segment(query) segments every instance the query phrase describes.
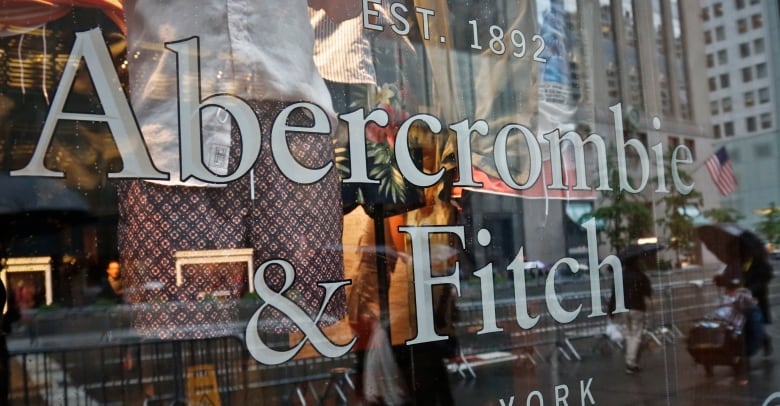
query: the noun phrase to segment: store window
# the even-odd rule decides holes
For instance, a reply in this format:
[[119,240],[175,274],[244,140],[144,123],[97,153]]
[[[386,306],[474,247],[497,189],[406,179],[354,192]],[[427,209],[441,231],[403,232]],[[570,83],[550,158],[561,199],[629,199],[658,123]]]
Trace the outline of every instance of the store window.
[[[779,311],[777,267],[773,196],[780,196],[780,185],[773,175],[778,144],[770,98],[775,78],[767,72],[776,40],[756,29],[745,39],[704,52],[700,13],[710,29],[707,41],[726,41],[740,16],[747,31],[756,24],[757,7],[734,14],[746,1],[615,0],[357,1],[58,1],[17,0],[2,3],[0,15],[0,288],[4,311],[0,364],[7,386],[0,385],[0,404],[148,405],[177,404],[243,405],[330,404],[494,405],[773,404],[777,399],[775,374],[780,358],[751,333],[780,338],[778,326],[760,320]],[[777,26],[776,15],[759,14],[758,25]],[[744,87],[743,67],[760,82]],[[748,277],[770,282],[753,286]]]

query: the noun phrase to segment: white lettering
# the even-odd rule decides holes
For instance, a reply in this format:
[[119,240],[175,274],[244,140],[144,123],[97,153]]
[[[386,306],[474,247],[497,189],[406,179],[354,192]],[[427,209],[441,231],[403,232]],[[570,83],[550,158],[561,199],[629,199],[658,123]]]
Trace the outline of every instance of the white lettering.
[[[257,118],[252,109],[247,103],[235,96],[224,94],[212,95],[202,100],[200,91],[199,40],[196,36],[182,41],[166,43],[166,47],[177,54],[178,95],[181,181],[185,181],[191,177],[203,181],[217,184],[231,182],[245,175],[251,169],[260,153],[262,136]],[[205,166],[201,138],[202,119],[201,111],[210,106],[222,108],[232,116],[238,126],[242,145],[242,154],[238,167],[233,173],[224,176],[218,175]]]
[[[281,171],[288,179],[303,184],[312,184],[322,179],[333,166],[332,160],[320,168],[308,168],[299,164],[290,151],[286,138],[287,132],[294,132],[316,134],[326,137],[330,137],[331,126],[326,113],[322,108],[311,103],[301,102],[286,107],[274,120],[271,136],[271,143],[274,160]],[[307,109],[313,117],[314,121],[311,127],[290,126],[286,123],[289,115],[298,108]]]
[[595,401],[590,390],[591,385],[594,378],[589,378],[585,386],[584,381],[580,381],[580,390],[581,402],[581,406],[585,406],[585,402],[586,396],[590,403],[591,404],[595,404]]
[[[689,185],[684,183],[680,176],[678,164],[689,164],[693,163],[692,154],[686,145],[679,145],[674,149],[671,164],[672,175],[675,186],[681,194],[686,195],[692,192],[694,187],[694,182]],[[684,156],[681,158],[679,152],[683,152]]]
[[411,227],[399,227],[400,232],[409,234],[411,241],[411,255],[413,259],[414,288],[417,323],[417,335],[411,340],[406,341],[407,345],[446,340],[447,336],[438,335],[434,328],[433,297],[431,288],[435,285],[448,284],[454,285],[459,296],[460,294],[460,280],[459,263],[456,263],[454,271],[451,275],[443,276],[433,276],[431,266],[429,235],[437,233],[447,233],[456,235],[464,248],[465,231],[463,226],[429,226]]
[[[123,163],[123,168],[120,172],[108,174],[109,178],[141,178],[163,180],[168,180],[169,176],[156,168],[152,162],[133,112],[122,91],[121,83],[113,67],[113,63],[100,29],[96,28],[85,32],[76,33],[76,38],[64,70],[39,140],[30,162],[24,168],[11,172],[10,175],[60,177],[63,173],[50,170],[44,167],[44,159],[48,148],[51,143],[57,123],[62,120],[105,122],[110,129]],[[105,114],[65,113],[63,110],[82,58],[93,82],[97,96]]]

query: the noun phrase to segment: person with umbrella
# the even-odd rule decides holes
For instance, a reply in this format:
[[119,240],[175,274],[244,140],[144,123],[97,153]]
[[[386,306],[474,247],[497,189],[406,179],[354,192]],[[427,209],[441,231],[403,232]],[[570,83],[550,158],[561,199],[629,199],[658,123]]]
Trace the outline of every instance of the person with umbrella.
[[[697,234],[708,249],[721,261],[727,265],[720,276],[716,276],[715,282],[719,287],[724,285],[719,281],[728,281],[739,280],[742,286],[748,289],[757,302],[764,324],[771,324],[771,318],[770,307],[768,297],[768,285],[773,276],[773,270],[768,260],[768,254],[763,241],[758,235],[735,224],[721,223],[723,224],[705,225],[697,227]],[[764,351],[767,356],[772,353],[772,341],[769,335],[765,334],[763,340]]]

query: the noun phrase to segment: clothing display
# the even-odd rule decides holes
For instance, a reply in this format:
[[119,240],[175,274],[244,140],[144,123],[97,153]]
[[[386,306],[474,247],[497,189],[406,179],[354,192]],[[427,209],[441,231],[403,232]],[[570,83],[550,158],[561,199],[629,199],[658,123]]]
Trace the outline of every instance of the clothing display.
[[[157,182],[167,184],[184,184],[179,178],[179,139],[176,61],[177,54],[166,48],[166,43],[197,37],[199,46],[200,90],[202,98],[217,94],[232,94],[244,100],[306,101],[316,104],[334,117],[328,92],[312,58],[314,34],[310,24],[305,0],[282,1],[278,0],[255,2],[240,0],[196,2],[177,0],[163,3],[152,0],[130,0],[125,3],[128,53],[131,57],[128,64],[131,102],[153,161],[160,170],[171,173],[171,180]],[[201,111],[204,156],[203,163],[216,174],[225,174],[224,160],[218,158],[229,143],[230,124],[229,115],[217,108],[208,108]],[[203,183],[191,179],[185,184],[207,186]],[[271,127],[264,127],[266,133]]]
[[[297,184],[283,175],[270,152],[270,129],[278,113],[292,102],[305,101],[318,105],[334,120],[329,94],[312,58],[314,35],[307,15],[307,1],[214,1],[193,3],[181,0],[163,3],[147,0],[126,2],[131,102],[156,167],[172,175],[168,181],[129,181],[119,184],[119,251],[124,271],[129,302],[149,304],[148,311],[139,312],[136,328],[153,336],[175,331],[202,336],[222,334],[221,327],[234,318],[234,309],[219,309],[214,323],[201,322],[216,315],[200,301],[204,292],[227,291],[232,299],[245,293],[246,264],[184,265],[182,286],[175,286],[175,253],[182,250],[206,250],[232,248],[253,248],[254,269],[269,259],[287,259],[296,269],[296,279],[287,295],[314,319],[324,292],[316,283],[343,279],[343,258],[340,246],[342,227],[339,181],[334,170],[312,185]],[[193,38],[199,39],[200,98],[227,93],[250,103],[262,130],[262,151],[250,175],[223,186],[193,180],[181,181],[179,165],[179,120],[177,106],[177,54],[166,48],[166,43]],[[212,107],[201,109],[202,164],[218,176],[233,173],[241,156],[241,138],[261,136],[242,132],[224,109]],[[322,167],[333,160],[331,138],[326,135],[286,133],[290,152],[303,167]],[[271,307],[260,316],[272,321],[266,326],[275,333],[293,331],[296,324]],[[345,314],[345,294],[339,291],[323,314],[322,325],[333,324]],[[282,288],[283,271],[270,268],[266,275],[268,285],[277,291]],[[311,119],[299,109],[286,121],[289,126],[311,125]],[[178,301],[185,308],[166,314],[164,302]],[[188,328],[203,323],[211,327]]]

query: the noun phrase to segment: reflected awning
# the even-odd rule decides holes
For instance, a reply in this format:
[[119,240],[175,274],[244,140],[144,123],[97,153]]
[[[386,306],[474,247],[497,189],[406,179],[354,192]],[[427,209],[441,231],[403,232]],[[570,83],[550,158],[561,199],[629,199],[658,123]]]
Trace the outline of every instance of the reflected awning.
[[[593,217],[587,215],[594,211],[594,205],[592,201],[567,201],[565,207],[566,214],[572,222],[581,225]],[[602,230],[605,225],[603,220],[596,219],[596,230]]]

